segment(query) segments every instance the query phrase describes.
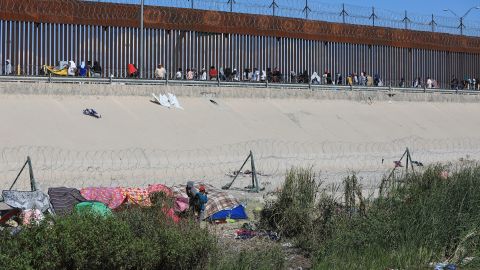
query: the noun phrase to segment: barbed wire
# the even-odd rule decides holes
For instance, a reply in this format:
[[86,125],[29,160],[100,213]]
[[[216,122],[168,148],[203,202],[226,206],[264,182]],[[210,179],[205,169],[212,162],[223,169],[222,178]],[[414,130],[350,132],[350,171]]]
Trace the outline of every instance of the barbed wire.
[[[276,140],[257,140],[206,148],[187,150],[175,150],[136,148],[101,150],[78,150],[48,146],[24,146],[4,147],[0,149],[0,177],[3,181],[0,188],[8,189],[28,155],[32,159],[34,174],[38,184],[42,188],[64,186],[80,188],[90,186],[145,186],[152,183],[160,183],[171,185],[182,183],[188,180],[203,180],[220,187],[232,179],[226,174],[238,170],[251,149],[254,153],[255,161],[261,182],[275,188],[281,184],[286,171],[293,166],[307,167],[311,166],[320,173],[320,177],[327,183],[338,183],[353,170],[364,178],[365,189],[376,189],[382,178],[393,166],[393,161],[398,160],[407,146],[411,149],[413,158],[427,165],[432,163],[454,161],[464,157],[480,160],[480,142],[475,139],[437,139],[429,140],[416,137],[409,137],[388,142],[296,142]],[[240,188],[249,184],[248,177],[237,181]],[[24,179],[23,184],[27,188],[29,182]]]
[[[385,9],[375,8],[375,26],[387,27],[404,29],[405,25],[404,18],[408,19],[407,29],[423,31],[432,31],[454,34],[460,33],[459,27],[460,23],[459,19],[452,17],[432,14],[426,15],[408,11],[407,13]],[[315,20],[342,23],[345,15],[345,22],[351,24],[372,25],[372,7],[368,7],[348,4],[333,4],[312,0],[308,0],[308,7],[311,11],[308,15],[308,19]],[[150,0],[146,0],[145,5],[185,8],[191,8],[193,3],[193,8],[201,10],[211,10],[229,12],[231,7],[227,0],[204,0],[200,1],[192,0],[168,0],[162,1]],[[270,0],[257,1],[253,2],[249,0],[238,0],[233,3],[233,12],[264,15],[273,15],[273,10]],[[275,15],[282,17],[299,18],[306,18],[305,7],[305,1],[276,0]],[[464,20],[465,27],[464,34],[474,36],[480,36],[480,22],[472,20]],[[85,0],[93,2],[116,3],[135,5],[139,5],[140,0]],[[432,29],[431,21],[435,22]]]

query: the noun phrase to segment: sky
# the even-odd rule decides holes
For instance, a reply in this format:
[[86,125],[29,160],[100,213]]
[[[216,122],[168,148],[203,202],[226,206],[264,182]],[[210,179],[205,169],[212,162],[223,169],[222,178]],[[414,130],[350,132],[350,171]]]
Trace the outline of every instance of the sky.
[[[454,16],[449,12],[444,12],[443,9],[450,9],[460,16],[464,15],[467,10],[474,6],[480,6],[480,0],[356,0],[329,0],[328,3],[349,4],[360,6],[374,6],[377,8],[388,9],[394,11],[402,11],[406,10],[420,14],[424,14],[427,15],[432,14],[446,16]],[[467,17],[468,20],[480,21],[480,10],[472,10]]]

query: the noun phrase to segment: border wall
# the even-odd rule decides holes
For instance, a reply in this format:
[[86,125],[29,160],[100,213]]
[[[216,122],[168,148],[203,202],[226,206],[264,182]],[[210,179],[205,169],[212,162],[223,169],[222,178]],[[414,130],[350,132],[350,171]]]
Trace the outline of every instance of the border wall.
[[[480,38],[447,34],[333,23],[270,16],[147,6],[144,11],[145,23],[144,35],[145,41],[144,69],[145,77],[152,78],[156,65],[163,64],[172,75],[178,68],[200,70],[211,66],[236,68],[240,73],[247,68],[257,68],[261,70],[278,67],[288,80],[290,71],[300,72],[305,71],[322,73],[326,70],[344,75],[366,71],[369,75],[379,74],[387,85],[397,85],[403,77],[408,84],[416,78],[430,77],[437,80],[441,87],[448,88],[452,76],[462,79],[480,77]],[[40,67],[45,64],[52,65],[61,60],[73,60],[78,64],[82,61],[99,61],[103,69],[103,76],[125,77],[127,63],[140,64],[140,50],[139,5],[88,2],[71,0],[0,0],[0,63],[4,66],[5,60],[10,59],[18,75],[39,75]]]

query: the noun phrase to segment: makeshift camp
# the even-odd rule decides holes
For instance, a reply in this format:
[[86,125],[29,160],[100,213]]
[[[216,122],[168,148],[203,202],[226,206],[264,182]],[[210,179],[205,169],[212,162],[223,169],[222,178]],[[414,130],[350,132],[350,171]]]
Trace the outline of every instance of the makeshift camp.
[[77,204],[83,202],[88,201],[81,195],[80,191],[74,188],[59,187],[57,188],[48,188],[48,194],[50,198],[50,201],[53,207],[55,214],[59,215],[63,215],[70,214],[74,209]]
[[245,208],[242,204],[241,204],[234,207],[225,209],[211,215],[211,216],[207,219],[211,221],[218,220],[235,219],[248,219],[248,217],[246,213]]
[[[201,183],[195,183],[194,187],[199,190],[200,185],[204,185],[208,194],[208,201],[205,207],[205,218],[209,219],[208,218],[214,214],[226,209],[232,209],[241,204],[236,198],[229,194],[221,190],[210,185],[205,184]],[[171,188],[177,199],[181,197],[181,200],[188,202],[188,197],[186,193],[186,185],[179,185]]]

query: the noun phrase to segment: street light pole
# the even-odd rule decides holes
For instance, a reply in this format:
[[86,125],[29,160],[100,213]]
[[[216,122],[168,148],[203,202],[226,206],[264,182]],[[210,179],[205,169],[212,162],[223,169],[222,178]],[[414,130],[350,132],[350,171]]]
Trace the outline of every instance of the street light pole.
[[144,58],[144,0],[141,0],[140,20],[140,54],[139,73],[139,77],[142,78],[143,78],[143,74]]

